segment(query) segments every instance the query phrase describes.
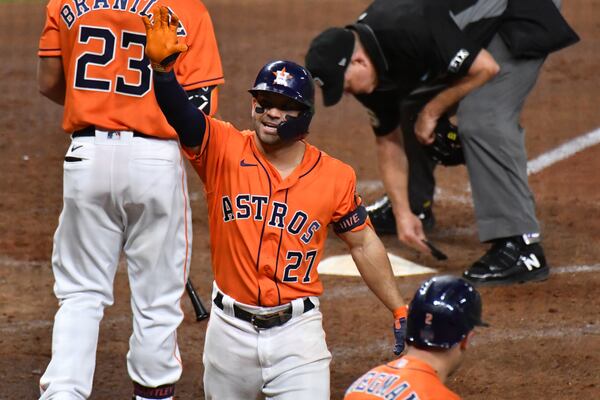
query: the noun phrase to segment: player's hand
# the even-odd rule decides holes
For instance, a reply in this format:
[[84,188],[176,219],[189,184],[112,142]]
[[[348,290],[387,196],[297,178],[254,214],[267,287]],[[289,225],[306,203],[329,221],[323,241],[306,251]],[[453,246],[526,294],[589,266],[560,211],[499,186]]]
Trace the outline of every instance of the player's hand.
[[405,306],[400,307],[394,311],[394,323],[393,330],[395,339],[395,343],[393,351],[395,355],[400,355],[404,351],[405,345],[405,341],[407,325],[407,314],[408,308],[405,304]]
[[418,116],[414,128],[417,139],[421,144],[425,145],[429,145],[433,143],[434,139],[434,131],[436,127],[438,118],[433,116],[426,112],[422,112],[418,114]]
[[429,254],[430,250],[424,242],[426,239],[423,229],[422,222],[418,217],[411,212],[408,211],[397,216],[396,217],[397,232],[398,238],[401,242],[423,253]]
[[142,17],[146,31],[146,39],[145,54],[149,59],[154,70],[162,72],[167,72],[171,70],[178,55],[183,52],[187,51],[188,46],[178,42],[178,38],[176,33],[179,22],[178,18],[175,14],[169,15],[168,7],[163,6],[153,6],[152,11],[154,21],[153,23],[145,16]]

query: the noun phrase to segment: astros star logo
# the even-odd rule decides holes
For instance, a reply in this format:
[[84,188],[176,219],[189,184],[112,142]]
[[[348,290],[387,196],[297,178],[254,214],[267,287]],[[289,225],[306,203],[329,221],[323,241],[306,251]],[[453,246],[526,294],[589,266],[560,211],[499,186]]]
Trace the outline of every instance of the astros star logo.
[[276,76],[276,77],[273,84],[277,84],[285,86],[289,86],[289,80],[290,82],[293,77],[290,73],[286,72],[285,66],[283,69],[272,73]]

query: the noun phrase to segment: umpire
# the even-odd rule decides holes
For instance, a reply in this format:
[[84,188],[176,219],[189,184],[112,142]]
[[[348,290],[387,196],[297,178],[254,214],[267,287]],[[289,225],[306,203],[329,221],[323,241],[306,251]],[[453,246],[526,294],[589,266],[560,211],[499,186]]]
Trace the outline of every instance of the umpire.
[[470,179],[480,240],[491,244],[490,249],[464,273],[464,277],[478,284],[514,283],[547,279],[549,271],[540,242],[540,227],[535,215],[534,199],[528,184],[524,131],[519,124],[520,115],[526,98],[532,89],[547,54],[576,42],[578,38],[558,12],[559,0],[456,0],[450,1],[414,0],[375,0],[354,24],[341,28],[328,28],[313,40],[306,56],[306,64],[323,93],[324,104],[331,107],[340,100],[344,92],[353,94],[369,111],[376,140],[379,167],[390,204],[384,200],[370,210],[371,219],[379,233],[394,232],[402,242],[426,253],[424,227],[431,224],[434,187],[433,162],[423,147],[432,144],[437,123],[455,113],[459,124],[459,134]]

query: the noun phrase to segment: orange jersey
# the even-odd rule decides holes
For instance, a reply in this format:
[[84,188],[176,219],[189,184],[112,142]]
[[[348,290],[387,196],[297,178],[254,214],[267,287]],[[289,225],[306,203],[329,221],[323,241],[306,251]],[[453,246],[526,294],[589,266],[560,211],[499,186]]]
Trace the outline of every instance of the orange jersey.
[[[176,139],[177,135],[167,122],[156,102],[152,87],[152,72],[148,59],[144,56],[145,30],[141,16],[151,16],[150,9],[157,4],[157,0],[50,0],[47,6],[46,24],[39,42],[38,57],[62,57],[66,86],[66,92],[63,127],[69,133],[91,125],[108,130],[132,130],[159,137]],[[206,7],[198,0],[160,0],[181,19],[177,36],[190,47],[187,52],[180,55],[175,65],[176,76],[185,91],[224,83],[221,63],[211,20]]]
[[[360,199],[355,193],[356,176],[352,168],[305,142],[306,147],[302,163],[284,180],[257,148],[253,131],[238,131],[231,124],[207,117],[207,126],[201,150],[197,156],[187,155],[205,185],[208,207],[213,271],[217,285],[224,293],[245,304],[263,306],[274,306],[286,303],[300,297],[320,295],[324,291],[317,272],[317,266],[321,258],[330,223],[338,222],[359,207]],[[361,230],[367,224],[363,221],[352,226],[351,230]]]
[[429,365],[411,356],[405,356],[386,364],[373,368],[358,379],[347,389],[344,400],[374,400],[379,399],[396,400],[460,400],[459,396],[447,388],[440,380],[434,369]]

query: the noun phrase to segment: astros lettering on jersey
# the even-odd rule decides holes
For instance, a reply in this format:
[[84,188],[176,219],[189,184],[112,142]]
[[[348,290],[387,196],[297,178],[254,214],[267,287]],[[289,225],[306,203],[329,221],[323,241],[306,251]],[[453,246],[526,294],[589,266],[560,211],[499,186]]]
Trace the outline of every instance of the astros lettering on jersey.
[[[149,11],[158,0],[51,0],[47,7],[47,22],[40,40],[38,55],[42,57],[62,56],[67,86],[74,89],[66,92],[63,128],[68,133],[93,125],[108,130],[132,130],[163,138],[176,139],[177,135],[162,114],[152,94],[152,72],[148,59],[144,56],[145,30],[140,15],[152,17]],[[182,19],[176,34],[187,44],[202,43],[202,45],[190,46],[188,51],[180,56],[175,67],[177,78],[186,91],[224,83],[221,63],[210,17],[204,5],[200,2],[181,0],[170,0],[163,2]],[[119,18],[119,24],[110,24],[110,20]],[[199,65],[189,66],[192,62]]]
[[208,205],[213,270],[217,287],[238,301],[249,305],[272,306],[288,303],[300,297],[321,295],[323,289],[316,268],[321,258],[329,223],[344,224],[343,230],[360,230],[366,226],[366,217],[353,219],[361,200],[355,193],[355,174],[351,167],[333,158],[305,142],[306,149],[302,162],[291,175],[283,179],[257,148],[253,131],[238,131],[231,124],[207,117],[207,128],[199,155],[187,155],[205,185]]

